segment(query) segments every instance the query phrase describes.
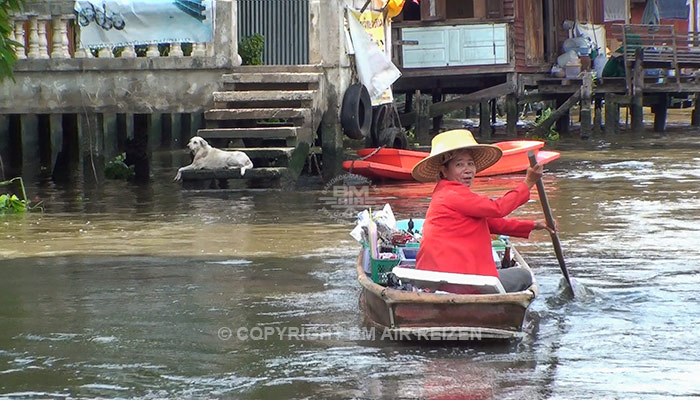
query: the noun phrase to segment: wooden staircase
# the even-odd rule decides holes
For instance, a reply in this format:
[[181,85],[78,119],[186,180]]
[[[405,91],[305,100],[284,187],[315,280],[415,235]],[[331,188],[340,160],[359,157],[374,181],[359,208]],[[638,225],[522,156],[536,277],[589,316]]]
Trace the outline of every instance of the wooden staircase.
[[232,188],[225,180],[238,179],[237,187],[291,187],[303,168],[310,147],[313,143],[325,106],[323,100],[323,71],[319,66],[304,66],[242,66],[223,76],[223,91],[213,92],[214,108],[205,113],[205,128],[198,131],[198,135],[204,138],[216,147],[243,151],[253,160],[254,168],[241,177],[239,171],[188,171],[182,175],[185,188],[205,189],[208,183],[195,181],[219,181],[218,187]]

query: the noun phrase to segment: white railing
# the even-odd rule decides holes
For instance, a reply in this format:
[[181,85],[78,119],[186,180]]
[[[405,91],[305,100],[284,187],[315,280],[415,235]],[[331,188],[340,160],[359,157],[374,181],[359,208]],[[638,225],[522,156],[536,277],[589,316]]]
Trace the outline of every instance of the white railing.
[[[31,15],[19,15],[14,17],[13,22],[14,30],[9,38],[25,45],[16,49],[17,58],[21,60],[30,59],[56,59],[79,58],[112,58],[161,57],[165,55],[169,57],[200,57],[213,56],[213,46],[209,43],[194,43],[190,44],[172,43],[167,44],[169,51],[163,51],[164,45],[159,48],[157,44],[148,45],[146,51],[137,51],[137,47],[132,46],[109,48],[104,48],[94,51],[81,47],[79,43],[72,43],[71,38],[74,32],[79,33],[79,27],[75,22],[75,15],[55,15],[51,16]],[[74,37],[79,38],[79,34]]]

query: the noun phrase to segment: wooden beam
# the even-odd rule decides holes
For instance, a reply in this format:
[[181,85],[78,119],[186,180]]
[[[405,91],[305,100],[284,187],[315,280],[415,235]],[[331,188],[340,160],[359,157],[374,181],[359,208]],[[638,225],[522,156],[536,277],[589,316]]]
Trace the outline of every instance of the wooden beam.
[[446,101],[435,103],[430,106],[429,115],[432,118],[466,107],[468,105],[478,103],[510,94],[515,92],[515,85],[511,82],[507,82],[481,90]]
[[548,131],[551,126],[560,118],[564,116],[569,110],[569,109],[579,101],[581,97],[581,90],[580,88],[570,97],[545,120],[538,126],[536,127],[536,131],[542,133]]

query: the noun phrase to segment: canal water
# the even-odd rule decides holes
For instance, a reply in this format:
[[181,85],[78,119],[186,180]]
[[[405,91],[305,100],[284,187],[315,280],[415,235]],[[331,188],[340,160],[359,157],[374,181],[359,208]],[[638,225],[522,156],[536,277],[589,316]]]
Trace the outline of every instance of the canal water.
[[[651,134],[630,141],[629,137],[561,141],[562,159],[549,165],[544,182],[557,220],[568,268],[578,287],[574,301],[564,295],[561,274],[547,235],[538,230],[529,240],[515,240],[534,270],[542,292],[530,307],[523,340],[506,343],[431,344],[393,343],[363,329],[354,264],[359,245],[348,235],[353,223],[333,202],[339,194],[330,183],[307,184],[300,191],[185,192],[171,180],[184,157],[158,153],[151,184],[144,186],[112,181],[96,186],[59,186],[41,183],[28,184],[29,196],[43,201],[44,213],[0,217],[0,398],[337,398],[530,399],[699,397],[700,358],[699,269],[700,263],[700,132],[671,127],[667,136]],[[428,207],[431,185],[373,185],[356,193],[369,203],[390,203],[398,218],[421,216]],[[523,176],[478,179],[473,189],[496,196],[519,182]],[[514,213],[520,218],[541,218],[541,208],[533,191],[533,200]]]

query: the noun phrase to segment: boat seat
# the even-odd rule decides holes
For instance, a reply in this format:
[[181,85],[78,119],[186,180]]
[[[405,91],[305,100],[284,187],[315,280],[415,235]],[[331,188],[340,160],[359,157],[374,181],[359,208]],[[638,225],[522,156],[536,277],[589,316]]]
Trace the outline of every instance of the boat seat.
[[402,283],[409,283],[417,287],[426,288],[433,290],[441,290],[445,287],[457,288],[459,293],[500,294],[507,293],[499,279],[493,276],[441,272],[399,267],[394,267],[392,273],[398,277]]

